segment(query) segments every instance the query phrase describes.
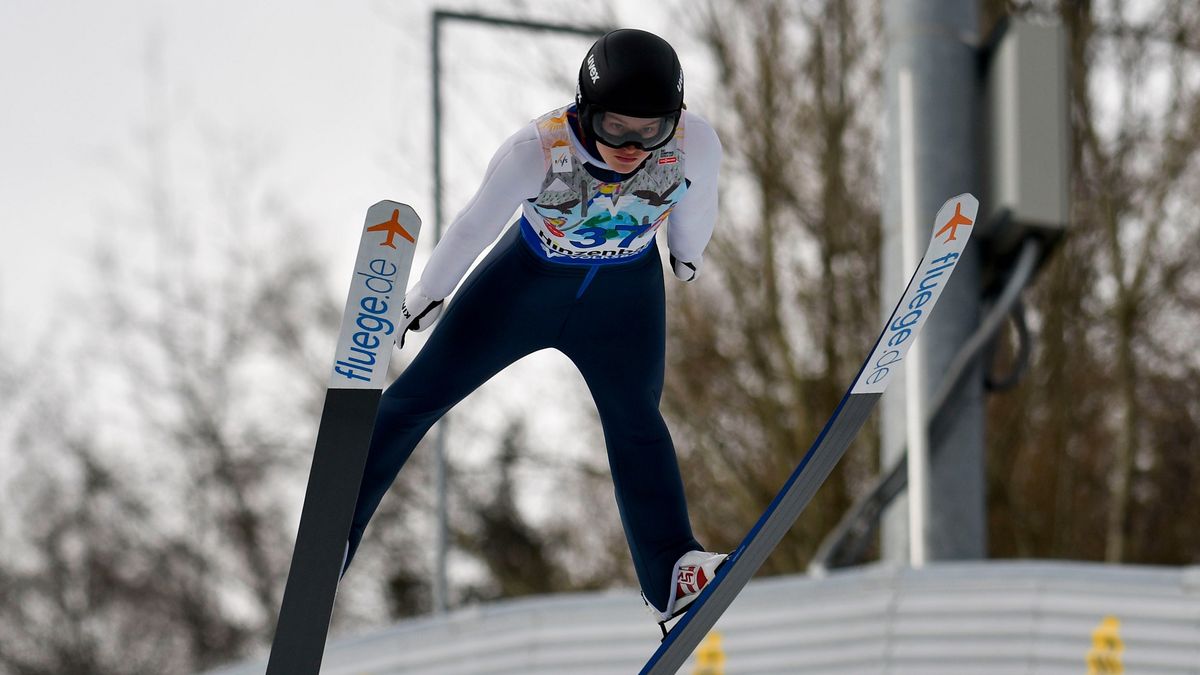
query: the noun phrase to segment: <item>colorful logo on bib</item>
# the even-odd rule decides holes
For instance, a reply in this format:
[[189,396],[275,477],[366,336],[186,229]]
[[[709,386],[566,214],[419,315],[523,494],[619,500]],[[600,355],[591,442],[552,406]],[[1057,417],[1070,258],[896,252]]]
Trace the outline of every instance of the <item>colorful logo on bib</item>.
[[584,221],[571,231],[572,235],[570,243],[581,250],[599,247],[610,240],[621,239],[618,249],[629,249],[634,241],[652,229],[653,225],[649,223],[638,223],[636,218],[630,213],[622,211],[615,214],[602,212]]
[[560,238],[565,237],[565,233],[560,229],[566,224],[566,218],[559,217],[551,218],[543,217],[543,223],[548,231],[554,236]]

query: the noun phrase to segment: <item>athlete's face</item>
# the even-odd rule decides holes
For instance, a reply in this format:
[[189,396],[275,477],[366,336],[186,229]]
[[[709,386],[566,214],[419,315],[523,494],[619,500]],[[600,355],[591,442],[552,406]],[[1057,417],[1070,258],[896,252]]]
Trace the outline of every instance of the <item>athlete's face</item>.
[[[597,143],[597,147],[602,159],[615,170],[621,173],[628,173],[634,170],[649,156],[650,152],[630,145],[619,148],[613,148],[602,143]],[[605,131],[614,136],[619,136],[629,132],[644,133],[649,136],[657,132],[657,125],[662,123],[661,117],[652,119],[633,117],[611,113],[605,113],[601,123],[605,126]]]

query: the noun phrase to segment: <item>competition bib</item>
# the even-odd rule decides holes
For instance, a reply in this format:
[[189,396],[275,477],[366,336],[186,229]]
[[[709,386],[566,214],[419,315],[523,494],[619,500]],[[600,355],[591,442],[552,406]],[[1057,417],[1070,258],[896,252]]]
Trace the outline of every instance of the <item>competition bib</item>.
[[684,156],[678,147],[685,131],[682,118],[672,141],[652,152],[641,169],[625,180],[618,182],[604,182],[591,175],[572,141],[566,106],[543,115],[536,122],[548,165],[540,194],[529,206],[521,225],[526,240],[545,258],[557,262],[595,264],[628,261],[645,252],[653,241],[655,234],[688,189],[684,175]]

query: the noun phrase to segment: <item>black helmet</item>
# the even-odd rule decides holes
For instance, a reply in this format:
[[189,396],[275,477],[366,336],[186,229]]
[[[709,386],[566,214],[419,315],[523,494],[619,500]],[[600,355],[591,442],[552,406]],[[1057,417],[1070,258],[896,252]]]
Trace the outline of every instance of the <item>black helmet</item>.
[[613,147],[632,145],[651,150],[666,144],[674,134],[683,106],[683,74],[676,52],[665,40],[649,32],[633,29],[618,29],[603,36],[593,44],[581,66],[576,97],[579,116],[585,133],[593,135],[597,141]]

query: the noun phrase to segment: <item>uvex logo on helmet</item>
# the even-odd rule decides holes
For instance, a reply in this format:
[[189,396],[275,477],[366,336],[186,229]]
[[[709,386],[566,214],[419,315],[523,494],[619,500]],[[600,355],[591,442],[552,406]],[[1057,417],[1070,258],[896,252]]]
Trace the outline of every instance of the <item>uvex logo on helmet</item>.
[[594,52],[588,55],[587,63],[589,74],[593,84],[595,84],[599,79],[599,75],[598,70],[595,64],[595,57]]

